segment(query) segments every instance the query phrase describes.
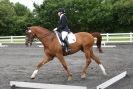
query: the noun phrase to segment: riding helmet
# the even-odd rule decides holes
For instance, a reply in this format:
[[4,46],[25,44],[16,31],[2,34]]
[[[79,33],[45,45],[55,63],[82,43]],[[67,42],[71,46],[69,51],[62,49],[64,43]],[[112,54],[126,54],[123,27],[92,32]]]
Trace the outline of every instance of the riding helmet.
[[65,13],[65,9],[64,8],[60,8],[59,7],[58,12]]

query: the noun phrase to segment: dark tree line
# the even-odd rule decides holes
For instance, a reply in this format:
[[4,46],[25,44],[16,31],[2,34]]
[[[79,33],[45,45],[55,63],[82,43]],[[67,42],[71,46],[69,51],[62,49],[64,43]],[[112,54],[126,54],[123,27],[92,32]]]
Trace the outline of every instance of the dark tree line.
[[28,8],[18,3],[14,4],[11,3],[7,0],[3,0],[1,1],[0,2],[0,35],[23,35],[25,27],[33,25],[37,25],[42,26],[51,30],[57,26],[58,16],[57,17],[57,12],[58,8],[65,8],[67,17],[68,17],[70,30],[71,29],[74,32],[85,31],[92,32],[90,31],[109,32],[131,32],[133,28],[133,0],[44,0],[43,4],[42,4],[39,6],[35,4],[34,5],[35,9],[31,12]]
[[14,4],[9,2],[9,0],[1,0],[0,3],[0,35],[23,35],[24,33],[24,29],[27,25],[27,24],[31,23],[31,18],[32,20],[33,16],[31,12],[28,8],[23,5],[22,5],[19,3]]

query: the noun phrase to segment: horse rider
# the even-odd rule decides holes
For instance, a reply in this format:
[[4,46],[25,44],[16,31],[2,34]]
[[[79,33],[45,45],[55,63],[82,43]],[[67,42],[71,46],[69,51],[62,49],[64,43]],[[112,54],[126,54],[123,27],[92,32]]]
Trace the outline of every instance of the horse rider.
[[63,8],[59,8],[58,10],[58,14],[59,18],[58,27],[53,30],[56,30],[61,33],[63,43],[65,44],[64,47],[65,47],[65,51],[68,52],[70,51],[68,40],[66,38],[68,34],[70,31],[70,29],[68,27],[68,21],[66,16],[65,15],[65,10]]

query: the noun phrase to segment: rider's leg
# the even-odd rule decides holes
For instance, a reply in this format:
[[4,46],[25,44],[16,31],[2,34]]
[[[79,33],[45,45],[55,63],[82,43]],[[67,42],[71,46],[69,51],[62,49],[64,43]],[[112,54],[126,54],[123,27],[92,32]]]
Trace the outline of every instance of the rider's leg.
[[62,31],[61,35],[62,33],[62,39],[65,40],[65,39],[68,34],[68,32],[64,31]]
[[66,44],[66,49],[67,51],[71,51],[70,46],[69,48],[69,43],[67,39],[64,39],[64,43]]
[[67,34],[68,36],[68,32],[64,31],[60,34],[62,34],[62,39],[65,45],[64,44],[66,53],[68,50],[68,45],[69,45],[67,40],[66,39]]

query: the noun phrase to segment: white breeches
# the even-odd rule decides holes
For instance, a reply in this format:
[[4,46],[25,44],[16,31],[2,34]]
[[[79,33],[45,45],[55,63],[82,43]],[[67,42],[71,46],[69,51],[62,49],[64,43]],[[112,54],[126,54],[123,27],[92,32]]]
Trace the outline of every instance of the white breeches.
[[64,40],[68,34],[68,32],[64,31],[62,31],[61,35],[62,33],[62,39]]

